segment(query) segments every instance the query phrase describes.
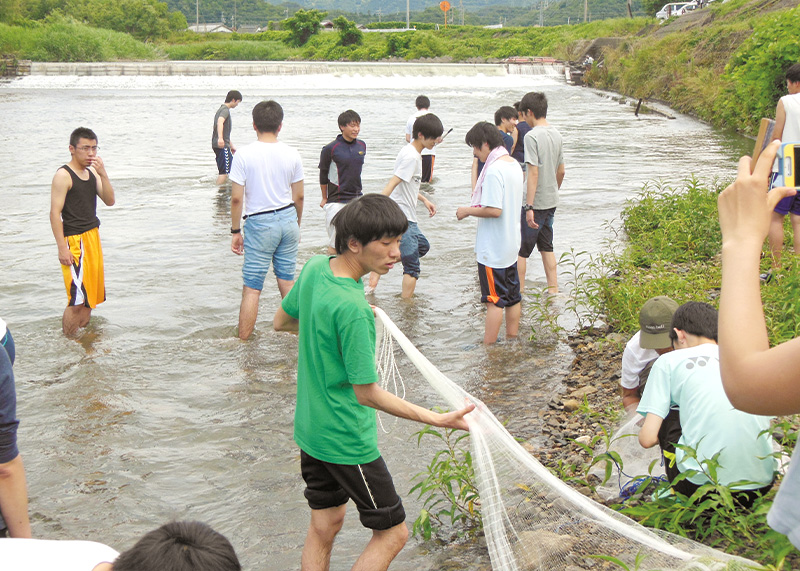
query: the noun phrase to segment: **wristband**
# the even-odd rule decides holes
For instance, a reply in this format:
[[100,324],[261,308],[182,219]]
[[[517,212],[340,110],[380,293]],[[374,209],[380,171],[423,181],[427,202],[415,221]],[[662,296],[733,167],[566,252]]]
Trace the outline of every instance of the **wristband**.
[[241,233],[241,228],[237,229],[235,229],[231,228],[231,234],[237,234]]
[[526,203],[523,207],[523,211],[527,212],[528,211],[532,211],[534,210],[534,206],[527,204]]

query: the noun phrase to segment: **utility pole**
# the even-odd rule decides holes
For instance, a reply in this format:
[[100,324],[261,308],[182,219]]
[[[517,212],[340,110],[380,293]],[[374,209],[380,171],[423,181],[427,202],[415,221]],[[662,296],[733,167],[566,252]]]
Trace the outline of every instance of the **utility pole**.
[[460,5],[461,15],[461,25],[464,26],[464,11],[463,0],[460,0],[459,5]]
[[588,22],[588,0],[584,0],[584,23]]
[[196,0],[196,31],[200,32],[199,31],[199,0]]
[[409,29],[410,27],[410,0],[407,0],[406,22],[406,28]]

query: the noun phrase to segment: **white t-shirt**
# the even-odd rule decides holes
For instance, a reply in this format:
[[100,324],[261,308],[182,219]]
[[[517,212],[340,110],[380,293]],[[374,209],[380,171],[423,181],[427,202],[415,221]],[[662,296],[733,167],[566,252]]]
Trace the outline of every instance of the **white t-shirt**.
[[[781,138],[782,142],[793,142],[800,141],[800,93],[783,96],[780,100],[783,104],[786,117],[784,128]],[[777,157],[772,168],[774,172],[779,172],[778,161]],[[784,184],[781,176],[781,180],[776,181],[775,186],[780,186]]]
[[0,318],[0,341],[5,336],[7,329],[6,324],[2,318]]
[[112,563],[120,553],[104,544],[88,541],[66,541],[16,538],[0,539],[0,568],[5,571],[91,571],[96,566],[102,563]]
[[[419,110],[408,118],[405,131],[406,135],[410,138],[409,141],[413,139],[413,126],[417,118],[423,115],[431,113],[429,109],[423,109]],[[422,155],[435,155],[435,151],[432,149],[423,148],[421,152]]]
[[272,210],[288,206],[292,201],[291,184],[304,180],[301,158],[297,150],[281,142],[269,143],[257,141],[239,149],[234,155],[230,173],[230,180],[245,187],[244,214],[250,215],[267,210]]
[[481,191],[481,206],[499,208],[503,210],[499,218],[478,218],[475,248],[477,261],[485,266],[496,269],[508,268],[517,261],[521,240],[520,224],[521,220],[519,207],[523,190],[523,176],[518,162],[512,159],[511,161],[497,160],[487,168]]
[[649,362],[655,359],[659,356],[655,350],[651,349],[645,349],[640,346],[640,330],[629,341],[624,350],[622,360],[622,373],[620,381],[620,385],[624,388],[629,389],[635,389],[639,387],[640,383],[639,374]]
[[[652,413],[662,418],[666,417],[672,405],[679,406],[682,432],[679,444],[690,446],[696,450],[698,460],[709,459],[719,452],[719,468],[717,475],[720,483],[727,485],[743,480],[756,483],[733,487],[737,489],[756,489],[772,482],[777,461],[772,456],[772,439],[769,435],[770,417],[753,415],[735,409],[725,394],[720,376],[719,347],[713,343],[705,343],[698,346],[674,351],[663,355],[654,363],[637,410],[638,414]],[[697,470],[697,474],[688,478],[694,484],[701,485],[709,482],[697,461],[689,457],[681,449],[676,449],[677,466],[680,471]]]
[[393,191],[391,197],[399,206],[410,222],[417,222],[416,208],[421,181],[422,167],[422,156],[410,142],[401,150],[396,159],[393,172],[401,181]]

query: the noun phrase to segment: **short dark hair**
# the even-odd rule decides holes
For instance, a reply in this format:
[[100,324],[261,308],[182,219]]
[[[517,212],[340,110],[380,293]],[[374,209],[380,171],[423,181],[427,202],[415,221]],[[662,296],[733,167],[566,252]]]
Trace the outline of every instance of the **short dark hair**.
[[435,139],[443,135],[443,126],[439,118],[435,115],[431,113],[426,114],[422,115],[415,120],[412,130],[412,138],[417,139],[421,135],[428,139]]
[[524,113],[529,110],[531,111],[536,119],[546,118],[548,105],[546,95],[540,92],[529,92],[524,96],[520,102],[519,110]]
[[488,122],[478,122],[468,131],[465,137],[466,144],[471,147],[481,149],[484,143],[488,143],[490,150],[504,145],[503,137],[497,127]]
[[513,103],[513,106],[518,113],[520,112],[520,101],[516,101],[518,102]]
[[274,100],[260,101],[253,109],[252,114],[254,124],[258,132],[263,133],[277,133],[282,123],[284,115],[282,107]]
[[98,140],[97,136],[91,129],[83,127],[76,128],[71,134],[69,141],[70,146],[77,147],[79,139],[83,138],[85,139],[97,141]]
[[408,219],[394,200],[380,193],[370,193],[350,202],[335,215],[332,222],[335,229],[335,248],[337,254],[342,254],[347,250],[350,239],[356,239],[360,244],[365,245],[372,241],[387,237],[396,237],[405,233],[408,228]]
[[419,95],[415,101],[415,105],[418,110],[424,109],[428,109],[430,106],[430,100],[427,96],[423,95]]
[[494,121],[496,126],[501,125],[503,119],[517,119],[518,114],[515,108],[510,106],[502,106],[495,112],[494,117]]
[[243,99],[242,95],[239,91],[235,90],[232,90],[228,92],[226,96],[225,103],[228,103],[235,100],[238,101],[242,101]]
[[792,82],[800,82],[800,62],[789,67],[786,74],[786,80]]
[[346,110],[339,115],[338,120],[338,126],[343,127],[348,125],[353,122],[360,124],[361,123],[361,119],[358,113],[353,110]]
[[183,521],[168,523],[146,534],[132,547],[118,556],[113,563],[113,571],[241,571],[241,566],[233,547],[227,539],[206,524],[200,522]]
[[718,313],[716,309],[708,303],[692,301],[685,303],[678,308],[673,315],[669,335],[671,340],[675,341],[677,338],[676,329],[683,331],[687,333],[711,339],[717,342],[718,336]]

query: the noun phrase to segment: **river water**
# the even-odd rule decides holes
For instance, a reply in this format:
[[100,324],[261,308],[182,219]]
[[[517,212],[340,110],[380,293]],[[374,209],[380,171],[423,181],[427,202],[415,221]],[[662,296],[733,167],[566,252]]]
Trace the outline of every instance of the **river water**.
[[[249,114],[256,101],[274,97],[286,111],[281,139],[300,149],[307,187],[299,261],[326,250],[316,168],[320,149],[337,134],[336,116],[348,107],[359,111],[368,152],[363,177],[366,191],[379,191],[389,177],[416,94],[426,93],[450,134],[437,151],[434,182],[427,189],[440,214],[419,224],[432,243],[413,302],[399,299],[401,274],[397,269],[381,281],[375,300],[443,372],[486,401],[502,420],[508,407],[535,416],[550,397],[572,356],[568,346],[521,341],[482,348],[483,318],[473,252],[474,221],[456,222],[455,209],[468,201],[471,153],[462,140],[469,127],[531,90],[545,91],[550,101],[549,121],[564,134],[566,171],[555,227],[557,255],[572,248],[597,253],[610,233],[604,225],[648,179],[677,182],[694,172],[705,179],[733,177],[737,157],[748,150],[749,142],[726,136],[690,118],[633,114],[633,109],[593,90],[568,86],[558,75],[429,75],[406,65],[395,75],[370,75],[368,66],[358,73],[269,77],[122,77],[32,76],[0,85],[0,105],[5,127],[0,135],[4,182],[0,195],[0,313],[15,334],[20,447],[26,463],[34,534],[44,538],[92,539],[124,550],[141,534],[172,518],[204,520],[231,539],[246,569],[297,569],[308,516],[292,429],[297,344],[293,336],[270,331],[271,318],[280,300],[272,276],[267,279],[256,336],[246,343],[234,338],[241,288],[241,259],[229,252],[229,193],[214,186],[215,168],[209,142],[213,115],[229,89],[240,89],[245,100],[233,113],[233,142],[239,146],[254,140]],[[99,207],[108,297],[79,341],[64,339],[59,328],[65,293],[48,219],[50,182],[56,168],[69,160],[68,135],[79,124],[94,128],[118,198],[114,208]],[[434,449],[429,443],[417,448],[414,424],[400,420],[379,441],[412,522],[421,503],[409,494],[413,476],[429,463]],[[426,545],[412,539],[392,568],[397,570],[484,569],[487,555]],[[332,569],[348,569],[368,539],[352,509],[334,550]],[[442,403],[413,371],[404,371],[409,399],[429,407]],[[529,292],[545,285],[537,254],[529,265]],[[515,390],[516,403],[504,398],[504,387]],[[523,316],[523,335],[536,324]]]

